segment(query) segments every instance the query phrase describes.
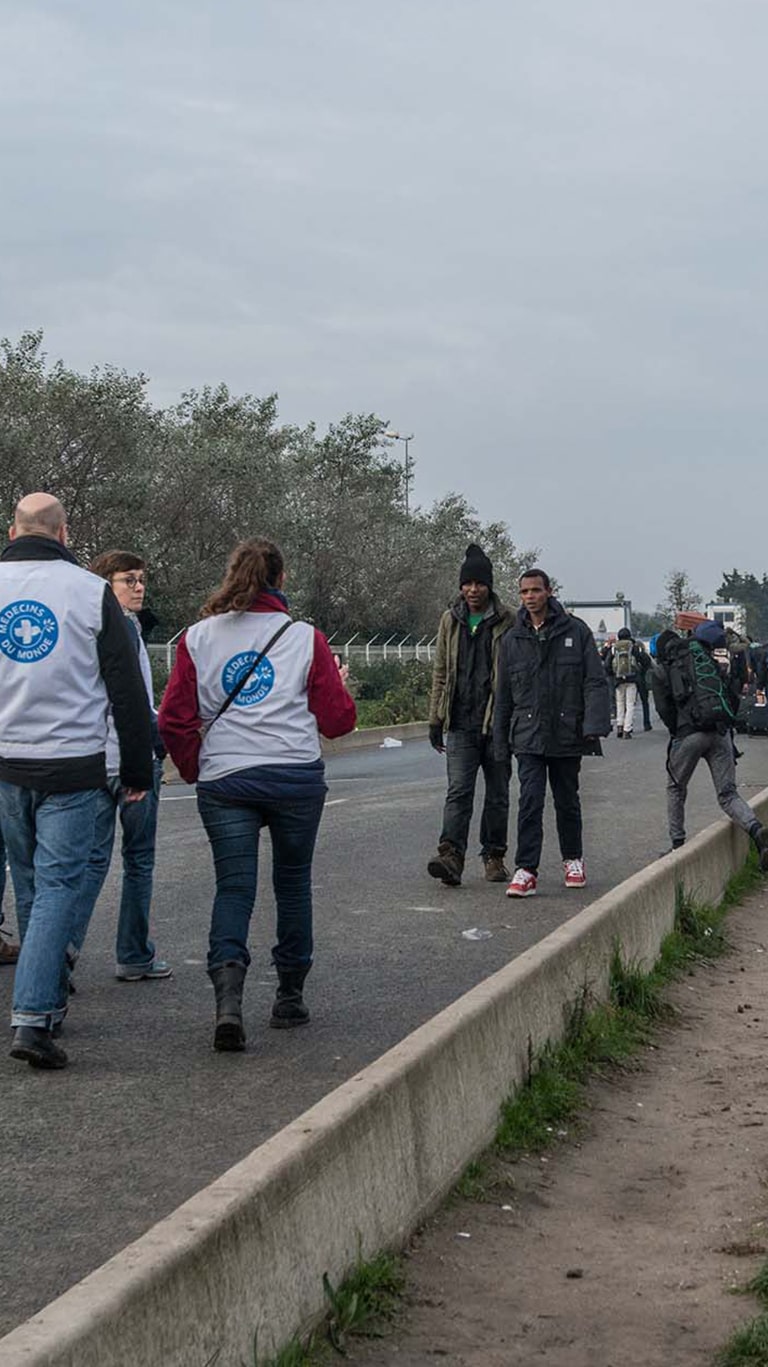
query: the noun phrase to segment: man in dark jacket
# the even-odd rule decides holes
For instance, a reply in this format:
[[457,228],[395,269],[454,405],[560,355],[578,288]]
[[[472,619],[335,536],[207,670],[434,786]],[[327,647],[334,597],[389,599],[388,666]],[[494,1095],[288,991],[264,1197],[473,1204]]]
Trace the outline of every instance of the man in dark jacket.
[[113,592],[105,581],[80,568],[67,546],[67,526],[62,504],[48,493],[35,493],[19,501],[7,548],[0,558],[0,820],[13,876],[21,946],[14,982],[11,1056],[38,1068],[54,1069],[66,1066],[68,1056],[52,1039],[66,1012],[68,985],[66,963],[83,877],[93,842],[97,799],[106,782],[107,711],[111,704],[121,754],[120,773],[125,803],[141,802],[153,781],[150,712],[135,645]]
[[[667,760],[667,792],[669,829],[673,850],[685,844],[685,804],[689,782],[700,760],[704,758],[710,770],[718,802],[725,814],[752,837],[758,849],[761,869],[768,872],[768,831],[762,826],[755,813],[736,790],[735,751],[731,726],[738,710],[747,669],[745,655],[731,656],[730,665],[718,665],[714,651],[725,652],[727,644],[724,629],[715,621],[705,621],[693,630],[693,644],[701,648],[711,662],[710,676],[703,682],[710,698],[709,715],[705,716],[695,688],[675,687],[675,666],[673,655],[681,653],[685,644],[672,631],[663,633],[657,640],[652,685],[657,711],[671,734]],[[715,668],[720,672],[721,719],[713,715],[717,704],[717,676],[711,677]]]
[[500,641],[513,620],[510,611],[501,605],[493,592],[493,572],[491,562],[478,545],[469,545],[459,574],[460,594],[453,607],[444,613],[439,624],[429,717],[429,740],[438,753],[447,753],[448,791],[437,855],[427,863],[430,875],[456,887],[461,882],[478,770],[482,768],[485,784],[485,796],[480,828],[481,850],[487,881],[506,882],[510,875],[503,862],[507,844],[510,766],[507,754],[498,761],[493,754],[492,725]]
[[543,811],[548,779],[552,790],[566,887],[582,887],[586,883],[582,846],[582,822],[579,789],[580,760],[585,753],[600,753],[598,737],[611,733],[609,685],[591,631],[585,622],[568,614],[552,594],[549,576],[535,567],[520,577],[521,606],[514,626],[507,632],[501,645],[494,725],[494,748],[498,759],[512,752],[517,758],[520,785],[516,871],[507,889],[508,896],[525,897],[535,894],[543,837]]

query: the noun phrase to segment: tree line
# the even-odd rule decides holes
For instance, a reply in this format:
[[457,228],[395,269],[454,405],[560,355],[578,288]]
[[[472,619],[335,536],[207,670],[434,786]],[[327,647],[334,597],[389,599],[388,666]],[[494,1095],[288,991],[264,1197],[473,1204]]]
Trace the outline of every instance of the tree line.
[[42,331],[29,331],[16,342],[0,342],[0,495],[7,524],[20,497],[35,488],[57,494],[68,512],[71,547],[83,564],[110,546],[133,549],[145,557],[150,570],[147,602],[161,621],[154,639],[164,640],[198,616],[200,606],[221,575],[227,554],[238,541],[253,534],[273,538],[285,552],[291,609],[333,636],[409,633],[416,639],[435,634],[439,616],[458,587],[457,574],[468,542],[478,540],[493,560],[499,596],[514,602],[517,577],[538,553],[518,549],[504,521],[483,522],[464,496],[448,492],[429,507],[406,512],[405,470],[384,436],[386,423],[374,414],[347,414],[321,435],[312,423],[304,428],[279,423],[277,396],[232,395],[225,384],[185,392],[176,404],[162,409],[149,402],[147,377],[106,365],[83,375],[45,357]]

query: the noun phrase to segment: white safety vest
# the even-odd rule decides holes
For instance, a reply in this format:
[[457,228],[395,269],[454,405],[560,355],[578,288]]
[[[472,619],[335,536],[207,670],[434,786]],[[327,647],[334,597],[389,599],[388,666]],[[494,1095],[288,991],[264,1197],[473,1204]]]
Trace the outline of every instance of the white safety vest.
[[283,613],[244,611],[211,616],[193,625],[186,634],[186,645],[196,670],[199,710],[204,725],[212,722],[201,743],[199,781],[208,782],[253,766],[310,764],[321,757],[321,745],[316,721],[308,706],[307,683],[314,652],[314,628],[305,622],[294,622],[264,657],[236,699],[214,723],[216,713],[241,676],[286,619]]
[[65,759],[94,755],[106,750],[108,698],[98,659],[97,639],[102,629],[102,615],[105,580],[65,560],[9,560],[0,562],[0,755],[8,759]]

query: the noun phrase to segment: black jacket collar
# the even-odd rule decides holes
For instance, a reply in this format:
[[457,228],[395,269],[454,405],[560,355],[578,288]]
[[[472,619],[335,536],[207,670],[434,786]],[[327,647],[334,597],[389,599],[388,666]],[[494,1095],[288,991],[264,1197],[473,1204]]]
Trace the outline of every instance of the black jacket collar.
[[[570,619],[569,615],[559,601],[553,597],[549,600],[547,616],[545,620],[544,627],[548,633],[556,633],[566,628]],[[518,611],[515,626],[516,633],[523,634],[528,634],[534,631],[528,610],[521,606]]]
[[73,564],[79,564],[69,549],[51,537],[32,535],[23,535],[8,543],[0,558],[4,561],[29,560],[52,560],[61,559]]

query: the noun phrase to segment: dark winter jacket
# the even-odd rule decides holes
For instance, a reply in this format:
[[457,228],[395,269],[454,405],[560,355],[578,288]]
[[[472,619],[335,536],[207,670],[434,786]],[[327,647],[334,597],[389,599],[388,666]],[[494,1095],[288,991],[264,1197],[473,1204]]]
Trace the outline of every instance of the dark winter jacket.
[[497,677],[499,647],[502,638],[513,622],[513,614],[492,593],[487,611],[473,636],[469,632],[467,604],[462,596],[442,616],[439,624],[430,703],[429,725],[440,725],[447,729],[470,729],[476,727],[485,734],[491,732]]
[[551,598],[546,623],[537,632],[525,607],[519,610],[515,624],[505,635],[501,644],[494,722],[494,751],[499,759],[510,753],[552,756],[575,756],[595,751],[595,744],[584,739],[608,735],[611,729],[610,698],[606,675],[590,629],[583,621],[568,614],[557,600]]

